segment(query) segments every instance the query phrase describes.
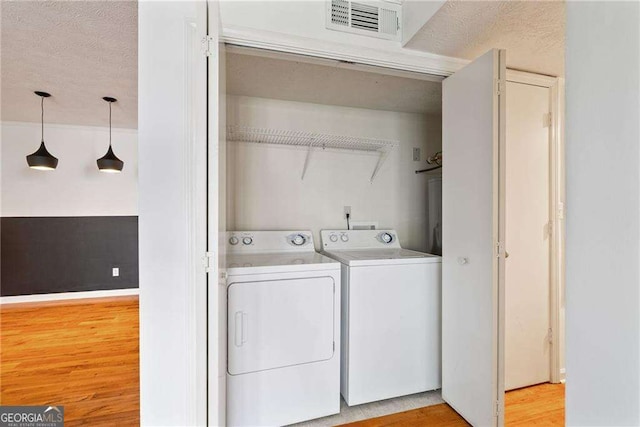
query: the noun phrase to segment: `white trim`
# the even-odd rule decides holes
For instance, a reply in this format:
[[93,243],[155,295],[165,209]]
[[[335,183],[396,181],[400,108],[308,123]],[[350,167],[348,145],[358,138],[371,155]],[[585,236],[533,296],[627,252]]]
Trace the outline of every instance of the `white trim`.
[[443,76],[449,76],[470,62],[467,60],[443,56],[399,47],[398,49],[378,49],[366,47],[349,45],[290,35],[232,25],[228,25],[222,28],[222,41],[229,44],[304,55],[350,62],[400,70],[417,72]]
[[334,59],[297,54],[280,51],[269,50],[236,45],[228,45],[225,49],[227,53],[273,59],[285,60],[299,62],[314,65],[328,66],[334,68],[338,68],[375,73],[379,74],[425,81],[441,82],[444,78],[443,76],[428,74],[421,72],[409,71],[398,69],[387,68],[359,63],[346,62]]
[[105,290],[78,292],[71,292],[48,294],[25,295],[0,297],[0,305],[23,303],[41,302],[60,301],[65,300],[88,299],[112,297],[139,295],[139,288],[128,288],[126,289]]
[[543,87],[550,88],[557,84],[558,78],[550,76],[542,75],[518,70],[508,69],[507,72],[507,81]]
[[185,272],[186,313],[184,318],[185,342],[187,353],[188,387],[184,397],[187,414],[187,425],[205,425],[207,418],[207,280],[205,268],[202,259],[206,251],[206,223],[207,177],[206,173],[207,115],[207,57],[203,54],[201,40],[206,39],[207,27],[207,2],[201,2],[196,5],[198,9],[195,18],[188,18],[183,22],[184,30],[184,79],[183,83],[184,99],[184,131],[182,147],[184,163],[182,168],[184,187],[184,205],[186,209],[187,249],[186,255],[188,268]]
[[[63,129],[74,130],[97,131],[109,132],[109,127],[100,126],[75,125],[69,124],[45,123],[46,129]],[[6,121],[1,121],[0,126],[7,126],[30,127],[40,130],[41,124],[38,122]],[[113,127],[112,132],[131,134],[137,134],[138,130],[135,128],[119,128]]]
[[560,312],[563,305],[564,283],[564,219],[559,213],[559,209],[565,202],[564,176],[565,172],[564,159],[564,140],[563,136],[564,116],[564,79],[514,70],[507,70],[507,81],[543,87],[550,89],[550,101],[551,125],[549,130],[550,144],[550,216],[552,223],[552,238],[550,260],[550,326],[552,330],[551,373],[550,382],[555,383],[563,382],[564,377],[564,369],[561,365],[560,355],[561,335]]

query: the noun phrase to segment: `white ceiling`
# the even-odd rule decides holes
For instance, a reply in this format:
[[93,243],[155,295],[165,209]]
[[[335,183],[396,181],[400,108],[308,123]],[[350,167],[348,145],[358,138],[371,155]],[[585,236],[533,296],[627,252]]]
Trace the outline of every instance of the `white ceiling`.
[[469,59],[474,59],[492,48],[507,49],[507,66],[511,68],[555,76],[564,76],[565,1],[456,1],[448,0],[416,34],[405,47],[448,56]]
[[245,54],[227,53],[227,92],[233,95],[250,96],[304,102],[391,111],[427,114],[439,114],[441,110],[441,84],[439,80],[423,80],[405,77],[401,73],[381,74],[377,72],[350,69],[348,65],[342,64],[336,61],[319,61],[324,63],[310,63],[305,57],[293,61]]
[[32,91],[39,90],[49,92],[53,96],[45,101],[45,122],[77,125],[108,126],[108,105],[101,98],[105,96],[115,97],[119,101],[113,105],[113,127],[137,128],[137,2],[130,1],[3,1],[1,9],[2,99],[2,120],[40,122],[40,100]]

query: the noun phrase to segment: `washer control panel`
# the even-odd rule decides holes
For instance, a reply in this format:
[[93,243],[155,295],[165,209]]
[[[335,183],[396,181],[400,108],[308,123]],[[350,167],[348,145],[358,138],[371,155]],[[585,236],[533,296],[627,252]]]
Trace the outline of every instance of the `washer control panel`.
[[400,248],[396,230],[322,230],[321,233],[322,246],[323,250],[371,249],[382,248]]
[[269,252],[286,252],[315,251],[314,247],[313,236],[311,232],[306,230],[288,230],[286,231],[230,231],[226,233],[226,248],[228,253],[246,253]]

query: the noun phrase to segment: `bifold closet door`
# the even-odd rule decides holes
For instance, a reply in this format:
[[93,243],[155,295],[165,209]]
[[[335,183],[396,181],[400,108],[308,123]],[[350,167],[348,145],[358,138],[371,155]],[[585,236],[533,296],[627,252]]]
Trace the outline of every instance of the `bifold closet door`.
[[225,272],[226,257],[224,252],[225,244],[219,244],[226,231],[226,77],[225,46],[220,37],[219,1],[214,1],[202,2],[208,6],[208,37],[202,39],[200,55],[205,54],[208,61],[207,95],[208,116],[207,169],[207,209],[204,213],[207,217],[207,263],[209,267],[208,281],[206,290],[208,316],[207,320],[208,370],[208,410],[207,414],[209,426],[226,426],[227,312],[226,277]]
[[503,425],[504,387],[502,350],[503,316],[504,250],[498,245],[504,238],[504,200],[505,84],[506,82],[505,51],[491,50],[443,81],[443,247],[442,320],[442,398],[470,423],[476,426]]

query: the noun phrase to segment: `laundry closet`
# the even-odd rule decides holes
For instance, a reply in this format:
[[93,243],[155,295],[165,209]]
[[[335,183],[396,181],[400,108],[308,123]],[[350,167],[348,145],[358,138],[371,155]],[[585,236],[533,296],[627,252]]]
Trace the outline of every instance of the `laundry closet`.
[[426,158],[441,150],[441,78],[345,64],[336,61],[313,59],[240,48],[227,48],[226,60],[227,197],[226,217],[228,230],[312,229],[319,247],[319,230],[333,228],[347,228],[345,207],[351,211],[349,221],[356,228],[370,224],[397,230],[403,247],[428,252],[430,234],[427,230],[429,213],[428,188],[429,176],[415,175],[415,170],[425,168]]
[[[402,248],[443,255],[442,336],[443,399],[471,422],[483,423],[503,416],[494,410],[502,407],[504,390],[559,379],[559,339],[549,333],[560,317],[558,283],[551,285],[562,273],[552,251],[558,251],[561,240],[557,217],[561,152],[551,133],[554,109],[550,79],[512,72],[485,79],[491,87],[487,97],[487,84],[473,87],[474,77],[459,85],[455,76],[446,80],[443,99],[443,77],[236,46],[226,46],[221,77],[221,118],[219,211],[222,249],[234,231],[303,230],[311,231],[316,252],[323,250],[320,230],[395,229]],[[498,51],[493,51],[461,71],[458,75],[496,71],[491,61],[498,62]],[[537,188],[536,213],[526,207]],[[493,103],[492,92],[514,94]],[[525,281],[536,282],[521,292],[516,289]],[[518,136],[513,143],[499,129]],[[432,159],[441,152],[442,169]],[[466,101],[478,91],[480,102]],[[521,266],[509,270],[509,258]],[[540,277],[531,280],[527,268]],[[515,105],[510,118],[507,102]],[[537,250],[526,243],[535,239]],[[531,133],[537,135],[522,145]]]

